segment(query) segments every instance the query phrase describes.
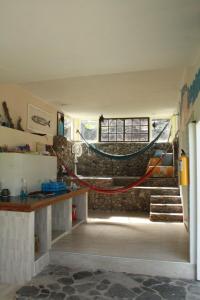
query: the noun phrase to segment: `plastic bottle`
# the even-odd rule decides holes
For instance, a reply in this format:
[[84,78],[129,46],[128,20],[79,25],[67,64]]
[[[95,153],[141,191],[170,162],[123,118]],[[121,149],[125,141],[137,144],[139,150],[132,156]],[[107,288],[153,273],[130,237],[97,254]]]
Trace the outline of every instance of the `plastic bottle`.
[[27,184],[25,179],[23,177],[21,180],[21,187],[20,194],[20,198],[23,199],[27,198],[28,193],[27,192]]

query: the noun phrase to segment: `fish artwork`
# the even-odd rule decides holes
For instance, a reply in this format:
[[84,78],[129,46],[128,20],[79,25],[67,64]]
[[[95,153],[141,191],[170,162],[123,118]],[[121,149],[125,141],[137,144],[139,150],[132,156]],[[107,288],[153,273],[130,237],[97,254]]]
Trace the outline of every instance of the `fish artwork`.
[[33,118],[32,119],[34,122],[43,126],[49,126],[50,128],[51,123],[50,125],[51,121],[47,121],[45,118],[35,115],[31,117]]

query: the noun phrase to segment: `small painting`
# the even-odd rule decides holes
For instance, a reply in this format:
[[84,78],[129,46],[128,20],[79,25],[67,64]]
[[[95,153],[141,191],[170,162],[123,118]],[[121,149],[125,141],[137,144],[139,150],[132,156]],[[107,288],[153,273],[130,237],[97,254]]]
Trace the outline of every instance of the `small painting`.
[[44,111],[37,107],[31,104],[29,104],[28,107],[28,114],[27,127],[31,132],[38,133],[42,134],[53,135],[53,118],[52,114],[48,113],[49,112]]
[[57,135],[62,136],[64,136],[64,114],[61,112],[57,112]]

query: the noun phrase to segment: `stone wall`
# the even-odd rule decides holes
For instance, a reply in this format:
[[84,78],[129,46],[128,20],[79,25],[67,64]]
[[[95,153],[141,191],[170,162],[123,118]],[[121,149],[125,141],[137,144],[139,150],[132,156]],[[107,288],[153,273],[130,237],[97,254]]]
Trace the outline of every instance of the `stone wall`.
[[[83,152],[82,156],[78,160],[78,174],[85,176],[138,176],[142,176],[146,171],[149,160],[152,156],[156,149],[161,149],[166,150],[170,144],[166,143],[156,143],[151,149],[147,151],[143,154],[133,159],[121,161],[113,160],[108,159],[96,154],[90,150],[89,152],[87,146],[83,143]],[[104,151],[109,153],[116,154],[126,154],[134,152],[139,150],[147,144],[145,143],[98,143],[94,145]]]
[[[120,161],[108,159],[96,154],[90,150],[90,152],[87,147],[83,142],[82,146],[83,152],[82,156],[78,158],[77,171],[78,174],[84,176],[110,177],[123,176],[128,176],[135,177],[144,175],[149,161],[156,149],[161,149],[166,150],[170,144],[166,143],[157,143],[149,150],[133,159]],[[109,153],[116,154],[125,154],[137,151],[146,145],[146,143],[96,143],[95,146],[104,151]],[[71,151],[73,142],[67,141],[65,137],[60,136],[56,136],[54,139],[54,148],[62,157],[65,161],[68,167],[72,170],[74,170],[74,156]],[[175,177],[177,174],[177,154],[175,152],[175,173]],[[177,145],[174,147],[177,153],[178,146]],[[60,166],[60,162],[58,160],[58,166]],[[171,150],[167,152],[172,152],[172,148]]]
[[[72,154],[72,147],[73,143],[69,141],[64,137],[62,136],[55,136],[53,142],[53,148],[64,161],[67,166],[70,170],[74,171],[74,154]],[[62,164],[63,164],[59,158],[58,159],[58,177],[61,177],[62,175]]]
[[[142,155],[132,160],[124,161],[116,161],[107,159],[90,152],[88,154],[88,149],[84,143],[83,146],[83,154],[78,160],[78,173],[86,177],[82,179],[96,186],[104,187],[108,187],[128,185],[146,172],[146,169],[149,159],[153,154],[156,149],[168,149],[168,144],[156,143],[153,148]],[[89,191],[88,203],[89,209],[110,210],[117,211],[121,210],[130,211],[134,211],[149,212],[150,208],[150,196],[152,191],[147,188],[138,189],[136,188],[125,193],[110,195],[100,194],[93,191]],[[64,160],[69,169],[74,170],[74,156],[72,153],[72,147],[73,143],[60,136],[54,137],[54,148]],[[98,148],[110,153],[123,154],[138,151],[145,144],[133,143],[113,143],[103,144],[98,143]],[[177,186],[177,177],[173,178],[150,178],[144,183],[141,185],[150,187],[153,186],[159,187],[166,186]],[[64,177],[68,184],[70,184],[70,177]],[[62,164],[58,158],[58,167],[59,171]],[[177,154],[175,157],[177,161]],[[103,178],[96,178],[98,177],[105,177]]]
[[[150,208],[150,198],[151,194],[155,194],[164,193],[162,189],[163,186],[168,187],[177,187],[177,178],[149,178],[139,187],[134,188],[130,190],[125,193],[115,194],[110,195],[102,194],[90,190],[88,196],[88,205],[89,209],[94,210],[101,210],[105,211],[109,210],[116,211],[133,211],[148,212],[149,214]],[[112,186],[114,188],[121,185],[127,185],[137,180],[137,178],[119,178],[118,177],[111,179],[98,179],[94,178],[89,180],[85,179],[88,183],[88,181],[95,186],[106,187]],[[156,188],[151,189],[155,186]]]
[[150,196],[151,192],[147,190],[146,190],[133,189],[125,193],[110,195],[101,194],[91,191],[89,193],[88,205],[89,209],[96,210],[96,209],[101,210],[108,211],[106,210],[119,211],[132,211],[149,212],[150,210]]

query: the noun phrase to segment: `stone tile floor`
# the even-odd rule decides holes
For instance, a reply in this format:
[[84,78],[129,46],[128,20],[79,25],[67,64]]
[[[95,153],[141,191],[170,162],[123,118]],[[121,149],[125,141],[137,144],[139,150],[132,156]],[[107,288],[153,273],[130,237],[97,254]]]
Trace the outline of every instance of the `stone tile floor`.
[[27,285],[20,288],[16,294],[16,299],[19,300],[38,299],[67,300],[87,300],[91,299],[98,300],[120,299],[153,300],[165,299],[176,300],[181,300],[185,299],[190,300],[195,300],[200,299],[200,282],[189,280],[177,279],[173,279],[165,277],[151,276],[123,273],[111,272],[100,270],[95,271],[70,269],[63,266],[49,265]]

